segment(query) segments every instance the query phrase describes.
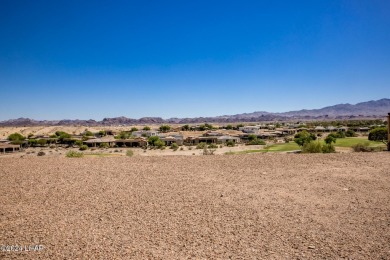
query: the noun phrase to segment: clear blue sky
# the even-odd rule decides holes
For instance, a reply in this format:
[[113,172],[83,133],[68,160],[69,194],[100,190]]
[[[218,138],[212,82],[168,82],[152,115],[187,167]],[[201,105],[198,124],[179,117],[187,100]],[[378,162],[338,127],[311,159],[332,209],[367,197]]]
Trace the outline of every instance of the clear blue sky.
[[0,8],[0,120],[22,117],[37,119],[101,119],[105,117],[125,116],[135,118],[146,116],[175,117],[211,116],[258,111],[280,112],[305,108],[318,108],[339,103],[353,103],[390,97],[390,1],[367,0],[331,1],[314,0],[302,1],[121,1],[35,1],[1,0]]

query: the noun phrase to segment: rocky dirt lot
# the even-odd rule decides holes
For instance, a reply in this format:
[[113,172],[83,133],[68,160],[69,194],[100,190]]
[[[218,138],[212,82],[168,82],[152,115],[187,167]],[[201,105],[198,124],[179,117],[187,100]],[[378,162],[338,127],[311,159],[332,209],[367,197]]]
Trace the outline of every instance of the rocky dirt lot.
[[188,259],[341,259],[390,259],[390,152],[375,153],[317,154],[263,154],[200,156],[128,157],[106,158],[56,158],[52,157],[0,158],[0,201],[0,245],[44,245],[43,251],[35,252],[0,252],[0,259]]

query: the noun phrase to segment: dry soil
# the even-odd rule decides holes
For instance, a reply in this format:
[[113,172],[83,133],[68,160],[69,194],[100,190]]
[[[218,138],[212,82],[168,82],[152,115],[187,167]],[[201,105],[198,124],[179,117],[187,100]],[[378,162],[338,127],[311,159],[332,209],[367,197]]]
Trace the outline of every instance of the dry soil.
[[15,252],[0,251],[0,259],[188,259],[341,259],[390,259],[390,152],[375,153],[317,154],[251,154],[241,155],[136,157],[95,158],[31,157],[20,158],[0,157],[0,201],[0,245],[44,245],[43,251],[35,252],[31,251]]

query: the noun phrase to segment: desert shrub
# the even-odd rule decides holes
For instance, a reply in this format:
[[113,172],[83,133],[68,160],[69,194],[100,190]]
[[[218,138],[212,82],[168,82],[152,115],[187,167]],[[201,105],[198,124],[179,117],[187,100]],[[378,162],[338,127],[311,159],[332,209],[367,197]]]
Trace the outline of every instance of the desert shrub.
[[37,144],[41,146],[45,146],[47,144],[47,140],[43,139],[39,139],[38,141],[37,139]]
[[148,138],[148,141],[149,145],[154,146],[156,146],[156,142],[160,141],[160,138],[157,136],[152,136]]
[[156,147],[161,149],[161,148],[165,149],[165,142],[161,140],[157,140],[154,144]]
[[90,131],[86,130],[84,133],[85,136],[93,136],[93,133]]
[[37,153],[37,156],[44,156],[46,154],[42,151],[41,151]]
[[382,127],[380,128],[375,128],[369,132],[368,139],[368,140],[375,141],[380,141],[387,144],[388,136],[388,131],[386,127]]
[[251,141],[258,139],[256,138],[258,137],[254,134],[249,134],[248,136],[248,140]]
[[75,146],[76,145],[80,147],[83,145],[83,141],[79,140],[76,140],[75,142]]
[[142,130],[146,131],[150,131],[152,129],[148,126],[146,126],[142,128],[144,129]]
[[161,132],[166,132],[170,131],[171,127],[168,125],[161,125],[159,129]]
[[127,150],[126,152],[126,156],[129,156],[130,157],[134,155],[134,152],[131,150]]
[[336,132],[333,132],[328,135],[329,136],[333,137],[334,138],[345,138],[346,136],[344,132],[340,131]]
[[[61,143],[62,141],[63,143],[64,139],[71,138],[71,135],[63,131],[57,131],[55,134],[55,135]],[[54,136],[53,138],[55,138]]]
[[188,150],[192,150],[192,149],[191,145],[189,148],[188,146]]
[[225,129],[230,130],[234,129],[233,128],[233,126],[229,124],[230,125],[227,125]]
[[31,146],[36,146],[37,144],[37,140],[35,139],[29,139],[28,141],[28,145]]
[[211,144],[207,147],[213,149],[215,149],[219,147],[215,144]]
[[106,136],[106,131],[102,130],[99,131],[99,136]]
[[172,149],[175,151],[178,149],[178,145],[176,143],[172,143],[170,147]]
[[51,150],[52,149],[56,148],[56,146],[54,145],[50,145]]
[[203,149],[208,145],[204,142],[202,142],[198,143],[198,145],[196,147],[196,149]]
[[73,151],[69,151],[66,153],[66,157],[73,158],[79,158],[84,156],[85,155],[81,152]]
[[22,144],[23,142],[26,138],[22,135],[19,133],[12,133],[14,134],[9,135],[7,139],[13,144]]
[[317,139],[317,137],[312,133],[310,133],[305,130],[304,130],[294,136],[294,142],[295,142],[300,146],[304,146],[304,144],[309,143],[312,141]]
[[181,128],[182,131],[189,131],[190,129],[189,125],[187,123],[185,126],[184,124]]
[[205,146],[203,149],[203,155],[214,155],[214,152],[217,150],[213,149],[209,149]]
[[185,149],[182,147],[180,147],[180,150],[183,151]]
[[352,146],[352,149],[356,152],[371,152],[375,150],[371,147],[369,147],[369,143],[367,142],[363,142]]
[[348,137],[356,137],[357,136],[355,132],[356,131],[354,131],[350,129],[348,130],[347,130],[345,134],[347,138]]
[[109,148],[109,144],[107,143],[102,143],[98,146],[101,148]]
[[78,148],[81,150],[87,150],[88,148],[88,146],[86,145],[82,145]]
[[250,145],[264,145],[266,144],[265,141],[264,141],[260,139],[256,138],[257,139],[252,140],[247,144]]
[[131,132],[126,131],[122,131],[115,137],[118,139],[126,139],[130,138],[131,134]]
[[324,140],[326,144],[336,143],[336,138],[334,136],[330,135],[328,135]]
[[322,152],[325,153],[333,153],[335,152],[335,148],[333,144],[331,143],[327,144],[324,144],[322,147]]
[[114,152],[116,152],[116,153],[120,151],[117,149],[115,149]]
[[229,140],[226,142],[226,146],[233,147],[235,146],[235,144],[233,140]]
[[310,142],[306,143],[305,142],[302,148],[302,152],[305,153],[322,153],[322,146],[320,142],[318,141],[314,142]]

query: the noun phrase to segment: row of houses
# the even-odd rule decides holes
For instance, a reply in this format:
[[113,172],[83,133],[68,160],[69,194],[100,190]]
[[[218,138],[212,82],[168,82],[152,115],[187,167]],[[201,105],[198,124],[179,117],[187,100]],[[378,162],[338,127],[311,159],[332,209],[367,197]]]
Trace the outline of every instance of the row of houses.
[[330,132],[339,132],[337,131],[345,132],[349,130],[352,130],[356,132],[369,132],[371,128],[367,127],[347,127],[343,126],[339,127],[329,126],[325,127],[321,126],[317,126],[314,128],[306,128],[301,125],[297,128],[274,128],[274,125],[268,126],[261,125],[258,125],[254,126],[247,126],[241,127],[238,129],[244,133],[251,134],[259,134],[263,132],[263,133],[268,131],[263,129],[273,130],[274,131],[270,131],[278,136],[281,132],[283,136],[284,135],[293,135],[304,130],[310,132],[325,132],[323,133]]

